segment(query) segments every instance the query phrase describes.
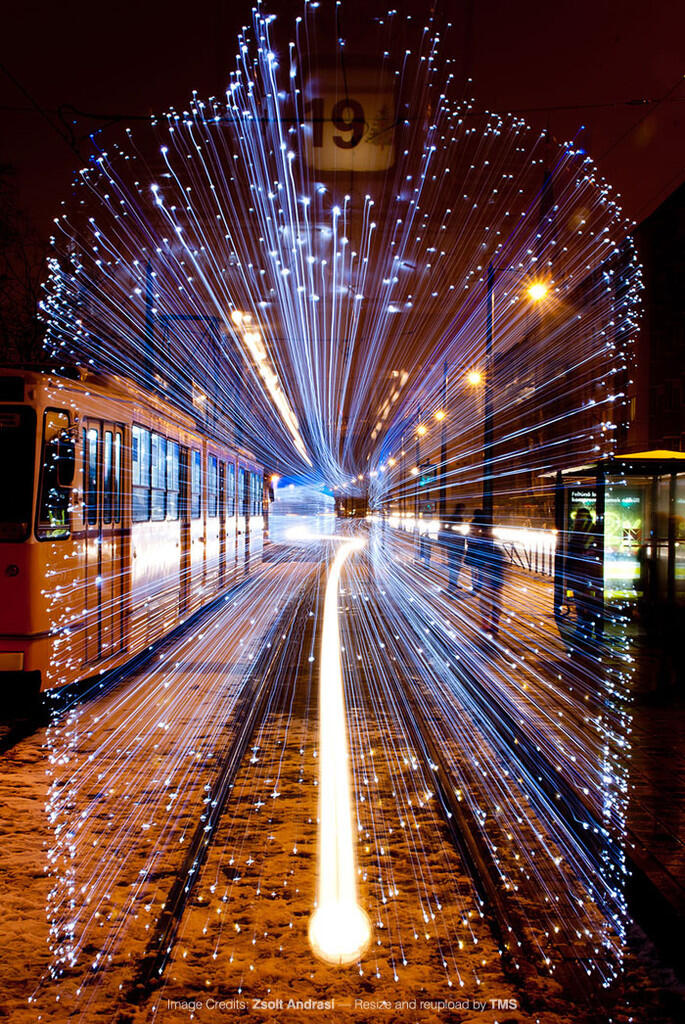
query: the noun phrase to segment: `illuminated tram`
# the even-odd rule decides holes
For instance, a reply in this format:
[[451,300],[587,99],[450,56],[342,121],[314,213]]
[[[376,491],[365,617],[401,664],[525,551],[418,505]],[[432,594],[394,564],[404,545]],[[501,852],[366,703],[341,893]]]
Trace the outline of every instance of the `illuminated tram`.
[[125,379],[73,372],[0,370],[0,446],[5,485],[0,505],[0,678],[4,695],[21,695],[71,683],[119,666],[154,643],[239,580],[262,553],[264,526],[264,467],[199,421]]

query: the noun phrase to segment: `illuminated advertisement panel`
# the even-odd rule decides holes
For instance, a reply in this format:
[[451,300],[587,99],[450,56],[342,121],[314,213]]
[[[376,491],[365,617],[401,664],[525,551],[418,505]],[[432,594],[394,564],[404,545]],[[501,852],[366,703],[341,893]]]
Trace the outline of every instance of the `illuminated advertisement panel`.
[[607,482],[605,498],[604,588],[606,601],[636,600],[642,592],[642,569],[645,559],[645,486],[632,484],[614,484]]

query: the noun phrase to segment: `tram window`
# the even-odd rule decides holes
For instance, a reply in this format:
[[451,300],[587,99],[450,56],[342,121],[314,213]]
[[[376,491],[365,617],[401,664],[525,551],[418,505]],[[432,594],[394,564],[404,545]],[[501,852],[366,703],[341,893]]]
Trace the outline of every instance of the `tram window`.
[[0,541],[22,541],[28,538],[32,516],[34,470],[36,435],[36,412],[28,406],[5,406],[0,411],[0,459],[5,485],[0,490]]
[[218,515],[218,461],[216,456],[208,455],[208,461],[207,484],[207,516],[213,518]]
[[132,464],[132,522],[138,522],[150,520],[150,432],[144,428],[133,425],[131,450]]
[[121,518],[121,451],[122,439],[121,434],[117,431],[114,441],[113,480],[113,517],[115,522],[120,522]]
[[245,489],[245,470],[241,466],[239,469],[238,482],[238,512],[239,516],[244,516],[248,513],[247,500]]
[[202,465],[201,458],[201,452],[197,450],[192,450],[191,473],[191,519],[195,519],[200,518],[201,514]]
[[227,467],[227,516],[230,518],[235,515],[235,466],[233,463],[229,463]]
[[112,519],[113,499],[113,436],[111,431],[106,431],[104,436],[103,457],[103,495],[102,499],[103,517],[103,523],[111,523]]
[[171,441],[167,441],[167,477],[166,510],[167,519],[176,520],[179,518],[179,447],[178,443]]
[[69,414],[65,411],[47,410],[44,412],[41,476],[36,534],[39,539],[62,539],[68,537],[70,533],[69,512],[70,488],[60,484],[59,470],[60,452],[60,441],[66,436],[70,426]]
[[85,506],[87,523],[94,526],[97,522],[98,486],[98,431],[94,427],[84,431],[85,437],[85,450],[84,454],[85,464]]
[[167,443],[165,438],[153,432],[151,436],[151,520],[160,521],[166,518],[166,465],[167,461],[166,448]]

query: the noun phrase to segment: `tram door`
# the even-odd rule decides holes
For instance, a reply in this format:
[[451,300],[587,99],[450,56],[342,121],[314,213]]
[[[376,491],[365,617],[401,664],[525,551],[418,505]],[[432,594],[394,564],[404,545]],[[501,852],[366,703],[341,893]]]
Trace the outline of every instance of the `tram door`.
[[184,615],[188,608],[189,598],[191,559],[190,561],[190,511],[189,488],[189,451],[187,447],[179,446],[179,515],[180,537],[179,592],[179,616]]
[[85,553],[86,641],[85,660],[91,662],[111,656],[122,648],[124,636],[124,536],[122,526],[122,475],[124,435],[122,425],[88,419],[83,430],[83,470]]
[[226,567],[226,547],[227,543],[226,532],[226,488],[225,483],[226,465],[223,461],[219,461],[218,470],[218,500],[219,522],[219,556],[218,585],[220,590],[225,585]]
[[237,557],[239,570],[247,567],[247,562],[249,558],[249,505],[248,472],[244,466],[238,466],[237,513]]
[[263,478],[261,473],[250,472],[251,485],[250,489],[252,498],[251,505],[251,511],[252,515],[250,539],[251,553],[259,559],[263,550],[264,528],[263,489]]
[[236,525],[236,467],[234,462],[230,461],[227,465],[226,504],[226,535],[227,565],[229,573],[232,579],[235,573],[237,532]]

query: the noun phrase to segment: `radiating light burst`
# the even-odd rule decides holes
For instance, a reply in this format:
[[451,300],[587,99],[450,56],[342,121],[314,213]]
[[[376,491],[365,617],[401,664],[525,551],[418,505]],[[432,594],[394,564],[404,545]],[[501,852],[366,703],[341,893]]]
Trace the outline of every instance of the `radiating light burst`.
[[[359,805],[361,772],[381,761],[391,766],[400,825],[420,834],[416,808],[431,803],[430,775],[389,728],[401,699],[393,680],[393,659],[401,658],[460,790],[496,854],[503,888],[532,894],[528,917],[544,968],[552,969],[578,945],[590,973],[606,984],[618,974],[626,919],[624,863],[618,838],[625,823],[628,670],[584,668],[561,653],[539,589],[519,589],[494,649],[482,650],[477,612],[445,597],[446,569],[434,535],[431,563],[416,563],[416,534],[441,520],[443,508],[421,511],[422,465],[442,466],[449,508],[459,499],[471,513],[482,501],[486,401],[492,403],[495,518],[501,529],[551,526],[553,472],[613,453],[625,424],[641,275],[617,199],[582,150],[536,133],[521,118],[481,111],[459,88],[449,40],[430,15],[415,23],[385,10],[373,22],[351,2],[308,4],[292,26],[255,8],[224,98],[198,98],[99,150],[78,175],[73,200],[58,217],[43,310],[51,354],[142,382],[260,457],[270,470],[370,496],[372,505],[398,518],[372,534],[369,578],[354,559],[348,565],[354,593],[382,614],[357,618],[355,635],[343,624],[346,699],[370,700],[388,730],[373,750],[364,721],[352,725],[352,772]],[[201,665],[163,664],[163,674],[140,700],[144,715],[135,725],[124,696],[109,734],[93,750],[79,747],[84,713],[76,712],[48,737],[55,782],[48,807],[56,839],[49,853],[54,976],[88,960],[98,970],[123,947],[128,917],[147,914],[140,901],[155,861],[140,857],[142,879],[116,907],[111,897],[146,833],[183,837],[200,767],[233,704],[242,674],[199,710],[207,741],[200,751],[189,734],[170,751],[162,743],[170,715],[188,707]],[[597,859],[579,842],[505,738],[498,711],[512,716],[606,823]],[[379,870],[381,896],[373,914],[393,937],[393,973],[399,976],[422,924],[437,922],[448,984],[460,983],[459,952],[418,839],[410,860],[417,897],[412,939],[392,919],[393,875]],[[338,876],[320,895],[310,934],[323,959],[339,962],[362,954],[367,926],[345,869],[344,899],[333,896]],[[71,564],[45,579],[59,634],[53,679],[83,656],[68,636],[81,580]],[[117,817],[117,862],[88,847],[90,824],[110,800],[131,799],[131,817]],[[134,794],[146,782],[148,743],[158,754],[165,813],[152,823]],[[248,599],[233,606],[224,627],[238,638],[267,629],[269,614],[253,619]],[[338,689],[335,736],[325,747],[340,767],[345,709]],[[351,813],[342,796],[323,808],[322,823],[338,805],[340,822],[325,834],[344,838]],[[381,813],[365,821],[370,846],[391,842]],[[341,933],[341,901],[355,937],[331,952],[328,936]],[[265,607],[276,607],[291,584],[263,588]],[[161,614],[152,588],[142,596],[149,621]],[[71,797],[80,798],[83,818],[70,822]],[[464,909],[464,935],[470,936],[472,909]],[[475,697],[473,677],[480,681],[488,703]],[[336,69],[352,95],[341,95]]]
[[[44,306],[51,351],[140,376],[191,408],[201,394],[239,427],[246,444],[278,466],[291,470],[312,459],[316,473],[340,487],[360,468],[376,470],[412,433],[413,417],[444,407],[454,483],[483,476],[477,436],[484,410],[462,382],[465,371],[484,360],[486,270],[495,266],[493,381],[498,409],[496,470],[508,495],[520,497],[525,485],[517,477],[551,465],[563,447],[564,457],[611,451],[624,414],[639,273],[617,201],[586,155],[572,144],[561,146],[517,117],[478,112],[473,100],[460,97],[449,47],[429,15],[424,25],[400,24],[395,11],[370,22],[333,3],[306,6],[293,27],[255,8],[251,31],[245,30],[225,99],[192,97],[186,110],[170,112],[96,154],[76,179],[75,200],[56,221],[55,248]],[[403,470],[398,466],[371,486],[381,496],[402,493]],[[343,70],[352,106],[346,107],[328,65]],[[374,53],[377,72],[349,54]],[[505,464],[513,457],[522,465],[514,476]]]

